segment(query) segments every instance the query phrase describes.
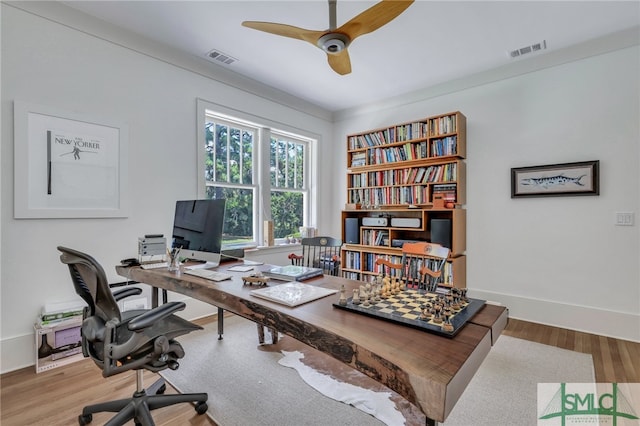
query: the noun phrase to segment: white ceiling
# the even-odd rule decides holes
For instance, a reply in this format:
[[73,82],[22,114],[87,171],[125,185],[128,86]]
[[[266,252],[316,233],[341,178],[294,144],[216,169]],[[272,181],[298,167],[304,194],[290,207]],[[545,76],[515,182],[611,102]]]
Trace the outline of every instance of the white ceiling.
[[[329,29],[329,11],[327,1],[304,0],[292,1],[63,1],[67,5],[148,38],[203,58],[214,48],[238,60],[229,66],[211,62],[213,68],[221,66],[310,102],[330,111],[338,111],[436,85],[519,61],[523,61],[586,41],[640,25],[640,1],[432,1],[418,0],[396,19],[374,32],[357,38],[349,47],[352,66],[352,74],[341,76],[330,69],[324,52],[306,42],[265,33],[241,26],[243,20],[276,22],[313,30]],[[337,23],[338,27],[377,2],[371,1],[337,0]],[[508,51],[546,40],[547,50],[514,59],[509,58]]]

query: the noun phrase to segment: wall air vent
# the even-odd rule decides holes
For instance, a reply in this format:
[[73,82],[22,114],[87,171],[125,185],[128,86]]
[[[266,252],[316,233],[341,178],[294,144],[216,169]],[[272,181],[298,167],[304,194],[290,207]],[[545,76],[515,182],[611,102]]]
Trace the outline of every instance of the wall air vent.
[[229,65],[237,61],[237,59],[230,56],[216,49],[214,49],[207,53],[207,58],[213,61],[222,63],[228,65]]
[[541,41],[541,42],[526,46],[513,50],[509,51],[508,53],[511,58],[517,58],[524,55],[531,53],[540,51],[546,49],[546,40]]

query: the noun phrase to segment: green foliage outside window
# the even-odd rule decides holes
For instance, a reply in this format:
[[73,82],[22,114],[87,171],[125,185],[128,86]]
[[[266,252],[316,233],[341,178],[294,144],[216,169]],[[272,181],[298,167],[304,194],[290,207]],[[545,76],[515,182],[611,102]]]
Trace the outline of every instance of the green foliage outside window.
[[[258,189],[254,185],[254,163],[259,161],[254,157],[257,140],[257,129],[240,125],[235,125],[222,121],[207,121],[205,127],[206,156],[205,161],[205,178],[207,189],[206,197],[217,199],[226,198],[225,220],[223,231],[225,244],[254,240],[254,198]],[[304,170],[306,145],[290,138],[271,137],[269,149],[271,216],[274,223],[274,236],[280,239],[299,232],[299,227],[303,225],[305,202],[305,187]]]

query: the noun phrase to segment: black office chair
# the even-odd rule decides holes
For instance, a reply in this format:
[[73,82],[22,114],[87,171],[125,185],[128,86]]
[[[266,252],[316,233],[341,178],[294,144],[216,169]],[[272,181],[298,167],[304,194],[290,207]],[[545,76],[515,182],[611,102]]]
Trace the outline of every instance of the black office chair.
[[112,294],[103,269],[95,259],[85,253],[59,246],[61,262],[68,265],[75,291],[88,305],[84,310],[82,328],[82,349],[85,357],[90,357],[102,370],[103,377],[107,377],[131,370],[136,370],[137,389],[131,398],[112,401],[86,406],[78,418],[80,426],[91,423],[93,412],[118,412],[106,425],[110,426],[123,425],[132,418],[136,426],[154,426],[150,410],[180,403],[195,402],[195,409],[198,414],[203,414],[208,410],[206,393],[180,394],[163,395],[166,387],[162,378],[145,391],[143,384],[143,369],[157,372],[167,368],[175,370],[179,367],[177,360],[184,356],[184,348],[173,338],[202,328],[173,314],[186,306],[183,302],[171,302],[150,310],[136,310],[121,312],[116,302],[122,298],[141,293],[140,288],[128,288]]
[[[288,255],[292,265],[314,267],[323,269],[323,273],[334,276],[338,276],[340,269],[340,252],[342,245],[342,240],[331,237],[321,236],[317,237],[304,238],[301,240],[302,250],[302,255],[296,255],[294,252]],[[261,324],[257,324],[259,344],[264,343],[265,337],[264,326]],[[277,343],[278,339],[278,331],[272,327],[268,327],[271,335],[273,344]]]

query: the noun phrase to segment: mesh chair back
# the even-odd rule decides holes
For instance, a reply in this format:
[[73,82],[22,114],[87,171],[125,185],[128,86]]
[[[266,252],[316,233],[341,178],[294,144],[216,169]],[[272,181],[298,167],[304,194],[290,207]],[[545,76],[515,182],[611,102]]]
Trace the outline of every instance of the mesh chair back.
[[121,314],[116,301],[109,287],[105,272],[101,266],[94,258],[87,254],[65,247],[59,246],[58,250],[62,253],[60,257],[61,262],[68,265],[74,287],[76,292],[87,304],[89,309],[88,316],[96,316],[100,318],[105,322],[114,319],[121,321]]

